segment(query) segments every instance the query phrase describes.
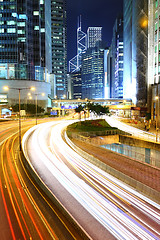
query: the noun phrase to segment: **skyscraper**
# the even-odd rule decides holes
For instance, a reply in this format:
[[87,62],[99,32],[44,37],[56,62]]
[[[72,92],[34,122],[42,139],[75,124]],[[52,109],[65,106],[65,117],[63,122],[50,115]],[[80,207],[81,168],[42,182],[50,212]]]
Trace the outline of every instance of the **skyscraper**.
[[139,106],[145,106],[147,102],[147,88],[148,84],[147,82],[148,76],[147,78],[148,60],[147,62],[148,54],[148,25],[144,23],[147,22],[148,14],[148,0],[124,0],[124,58],[124,85],[123,83],[124,98],[131,98],[133,102]]
[[64,95],[66,95],[67,67],[67,39],[66,14],[66,0],[51,0],[51,31],[52,47],[51,45],[52,53],[52,72],[54,76],[54,83],[55,87],[54,88],[56,92],[53,91],[53,88],[51,93],[55,95],[59,98],[63,98]]
[[122,16],[118,16],[116,20],[113,29],[113,33],[111,45],[109,51],[110,59],[108,59],[109,63],[108,63],[110,66],[110,60],[111,62],[111,69],[109,69],[108,73],[110,73],[110,97],[113,98],[123,98],[123,18]]
[[102,41],[102,27],[88,27],[87,34],[87,48],[94,47],[96,46],[96,42],[98,41]]
[[104,48],[101,43],[102,42],[97,42],[96,47],[90,48],[87,49],[86,53],[83,54],[82,59],[82,98],[95,99],[103,99],[104,97]]
[[[39,0],[32,1],[26,0],[19,0],[17,1],[1,1],[0,4],[0,80],[0,86],[9,85],[10,88],[15,87],[26,87],[32,85],[36,87],[37,91],[41,92],[43,88],[43,90],[46,94],[46,98],[48,98],[48,94],[50,94],[50,86],[48,76],[48,70],[45,61],[45,43],[46,39],[45,30],[45,4],[43,0],[39,1]],[[8,95],[11,100],[17,99],[17,95],[16,92],[11,92],[9,91]],[[26,97],[26,93],[22,97],[22,99]]]
[[75,72],[80,71],[81,66],[82,54],[85,53],[85,52],[87,48],[87,37],[86,33],[83,32],[81,28],[81,15],[78,19],[77,37],[77,55],[70,60],[69,63],[69,72]]
[[151,118],[155,124],[155,126],[159,127],[160,121],[160,69],[160,19],[159,21],[160,15],[160,2],[155,0],[149,0],[149,5],[148,3],[149,8],[148,10],[149,14],[148,19],[148,67],[148,85],[149,89],[148,94],[148,109],[151,109]]

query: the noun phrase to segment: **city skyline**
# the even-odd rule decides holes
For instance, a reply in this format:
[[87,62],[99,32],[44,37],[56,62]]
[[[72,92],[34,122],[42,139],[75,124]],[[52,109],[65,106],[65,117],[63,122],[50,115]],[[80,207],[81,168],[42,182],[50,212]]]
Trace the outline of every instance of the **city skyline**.
[[123,0],[113,0],[112,2],[108,0],[104,0],[96,1],[87,0],[87,2],[84,0],[77,1],[73,0],[67,0],[67,55],[68,61],[73,57],[76,55],[76,39],[78,20],[78,18],[81,14],[82,24],[82,31],[86,32],[88,27],[93,27],[97,26],[99,27],[103,27],[102,35],[102,39],[107,42],[107,45],[110,46],[113,30],[113,26],[118,15],[123,13]]

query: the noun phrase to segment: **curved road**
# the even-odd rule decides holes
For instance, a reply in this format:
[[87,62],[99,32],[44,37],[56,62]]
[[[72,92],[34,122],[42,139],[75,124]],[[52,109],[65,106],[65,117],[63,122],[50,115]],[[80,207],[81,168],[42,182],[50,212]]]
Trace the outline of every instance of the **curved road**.
[[[81,234],[74,227],[56,207],[39,187],[35,183],[26,170],[22,162],[22,156],[18,149],[18,121],[12,121],[0,123],[0,163],[0,228],[1,234],[0,239],[3,240],[19,239],[34,240],[32,239],[38,240],[60,239],[64,240],[81,239]],[[22,121],[22,135],[31,127],[35,125],[35,120]],[[39,122],[44,122],[44,120],[39,120]]]
[[69,212],[72,216],[88,234],[90,238],[98,240],[107,239],[126,239],[130,240],[135,239],[146,239],[150,240],[155,239],[160,239],[160,206],[124,184],[108,174],[104,172],[81,157],[70,147],[70,142],[67,138],[68,144],[62,139],[61,133],[64,127],[71,123],[71,121],[60,121],[62,122],[43,124],[28,132],[23,139],[23,148],[28,159],[33,167],[35,171],[50,190]]

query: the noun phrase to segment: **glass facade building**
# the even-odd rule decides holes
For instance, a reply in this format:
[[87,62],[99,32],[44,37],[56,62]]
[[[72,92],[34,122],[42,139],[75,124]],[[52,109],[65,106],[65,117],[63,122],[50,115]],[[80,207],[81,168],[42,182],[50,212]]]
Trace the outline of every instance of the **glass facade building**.
[[0,79],[16,79],[31,80],[46,81],[45,68],[45,5],[43,0],[39,1],[37,0],[33,1],[25,0],[10,1],[0,1]]
[[82,98],[85,99],[85,98],[92,99],[103,99],[104,97],[104,48],[102,47],[101,46],[100,42],[97,42],[97,46],[96,47],[87,49],[86,54],[85,52],[82,56]]
[[122,18],[117,18],[116,23],[116,43],[115,48],[116,46],[115,64],[115,89],[114,87],[115,93],[114,98],[123,98],[123,22]]
[[96,42],[98,41],[102,41],[102,27],[88,27],[87,34],[87,48],[94,47],[96,46]]
[[112,67],[110,71],[110,97],[113,98],[123,98],[123,18],[124,17],[120,16],[116,19],[113,29],[113,33],[112,42],[110,48],[110,55],[112,64],[111,65]]
[[147,102],[147,98],[148,76],[148,0],[124,0],[124,37],[123,35],[124,43],[124,80],[123,89],[124,93],[123,98],[131,98],[134,104],[138,106],[146,106]]
[[52,74],[54,75],[55,83],[54,81],[55,87],[56,88],[54,88],[56,92],[52,93],[55,95],[59,98],[64,98],[64,94],[66,97],[67,83],[67,39],[66,14],[66,1],[64,0],[51,0],[51,41],[52,47],[51,45],[52,53]]

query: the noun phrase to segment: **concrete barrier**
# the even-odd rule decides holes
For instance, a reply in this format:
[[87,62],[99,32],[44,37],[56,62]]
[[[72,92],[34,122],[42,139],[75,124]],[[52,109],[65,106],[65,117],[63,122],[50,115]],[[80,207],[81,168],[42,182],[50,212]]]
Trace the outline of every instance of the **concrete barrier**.
[[150,148],[156,150],[160,150],[160,143],[158,143],[151,141],[147,141],[137,138],[130,136],[123,135],[119,135],[119,142],[129,145],[134,146],[146,148]]

